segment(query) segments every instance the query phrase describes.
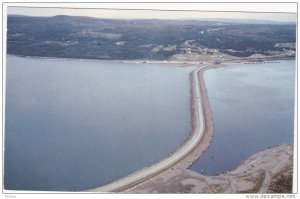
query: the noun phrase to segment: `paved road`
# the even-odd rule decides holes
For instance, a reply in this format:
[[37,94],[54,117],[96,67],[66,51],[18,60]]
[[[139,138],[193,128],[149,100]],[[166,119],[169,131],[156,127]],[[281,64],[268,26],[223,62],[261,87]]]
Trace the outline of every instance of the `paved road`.
[[203,135],[205,127],[203,108],[201,98],[199,82],[198,71],[201,69],[197,69],[192,72],[192,77],[193,79],[192,84],[195,84],[193,88],[195,88],[196,105],[195,110],[196,110],[196,114],[195,122],[196,120],[195,130],[189,140],[178,150],[174,154],[158,163],[140,170],[130,175],[125,177],[106,185],[92,189],[86,191],[91,192],[116,192],[125,190],[138,184],[166,170],[173,166],[181,160],[195,148],[200,141]]

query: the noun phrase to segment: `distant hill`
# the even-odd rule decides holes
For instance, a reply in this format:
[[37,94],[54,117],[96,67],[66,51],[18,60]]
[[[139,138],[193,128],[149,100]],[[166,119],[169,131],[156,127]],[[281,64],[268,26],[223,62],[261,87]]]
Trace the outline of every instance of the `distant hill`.
[[[266,20],[248,19],[241,19],[223,18],[200,18],[195,20],[211,22],[227,23],[231,23],[246,24],[260,24],[283,25],[296,25],[296,22],[284,22],[278,21]],[[184,20],[190,20],[188,19],[181,19]]]
[[257,21],[233,20],[221,19],[217,21],[203,20],[169,20],[147,19],[128,20],[108,19],[101,19],[89,17],[70,16],[62,15],[51,17],[34,17],[15,15],[9,15],[7,19],[7,53],[28,56],[58,57],[75,58],[106,59],[124,59],[128,60],[137,59],[150,59],[161,60],[168,59],[175,55],[181,54],[205,54],[209,56],[214,56],[213,52],[219,52],[234,56],[243,57],[250,56],[256,54],[268,55],[275,52],[279,53],[294,49],[296,37],[296,24],[273,24],[267,21]]

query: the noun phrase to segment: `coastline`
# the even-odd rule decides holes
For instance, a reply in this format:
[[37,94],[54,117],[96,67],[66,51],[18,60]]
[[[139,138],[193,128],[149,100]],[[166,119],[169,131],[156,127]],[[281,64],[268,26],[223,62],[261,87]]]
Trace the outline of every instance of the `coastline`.
[[203,66],[205,65],[209,65],[213,64],[216,65],[224,63],[228,64],[245,63],[249,63],[258,62],[256,63],[270,62],[280,60],[291,60],[295,59],[295,57],[285,56],[270,56],[261,58],[241,57],[237,57],[234,59],[225,60],[221,61],[216,61],[200,60],[202,61],[186,60],[153,60],[146,59],[128,60],[113,60],[105,59],[81,58],[77,58],[53,57],[35,56],[31,56],[15,54],[6,54],[9,56],[13,56],[27,58],[39,59],[50,60],[54,61],[57,60],[66,60],[83,61],[104,62],[122,63],[147,65],[154,64],[179,65],[179,67],[185,67],[199,65]]
[[199,64],[199,62],[197,61],[184,61],[160,60],[143,60],[145,59],[137,60],[113,60],[85,58],[70,58],[56,57],[52,57],[32,56],[27,56],[15,54],[7,54],[7,56],[13,56],[22,58],[26,58],[39,59],[55,61],[58,60],[82,61],[101,62],[106,63],[104,62],[117,63],[136,64],[145,65],[157,64],[176,65],[193,66]]
[[293,149],[294,147],[292,143],[278,145],[272,148],[269,148],[249,156],[246,160],[242,161],[237,167],[230,171],[213,176],[207,176],[189,169],[175,169],[165,173],[152,179],[130,191],[130,193],[232,193],[292,193],[293,191]]

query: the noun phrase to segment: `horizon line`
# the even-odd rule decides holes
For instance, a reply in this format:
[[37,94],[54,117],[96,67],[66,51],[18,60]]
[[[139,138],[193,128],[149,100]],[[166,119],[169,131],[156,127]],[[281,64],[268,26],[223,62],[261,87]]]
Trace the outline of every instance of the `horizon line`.
[[[49,16],[44,16],[40,15],[40,16],[35,15],[17,14],[7,14],[7,16],[15,16],[34,17],[39,17],[46,18],[62,16],[75,17],[83,17],[97,19],[103,19],[122,20],[158,20],[183,21],[211,21],[220,22],[217,20],[237,20],[246,21],[250,20],[260,22],[258,21],[265,22],[274,22],[280,24],[287,24],[291,23],[295,24],[298,22],[296,21],[282,21],[267,19],[263,19],[243,18],[230,18],[226,17],[222,18],[223,17],[213,18],[200,18],[202,17],[196,18],[123,18],[111,18],[103,17],[87,16],[79,15],[61,14]],[[221,23],[242,23],[240,22],[232,22],[228,21],[224,22],[224,21]]]

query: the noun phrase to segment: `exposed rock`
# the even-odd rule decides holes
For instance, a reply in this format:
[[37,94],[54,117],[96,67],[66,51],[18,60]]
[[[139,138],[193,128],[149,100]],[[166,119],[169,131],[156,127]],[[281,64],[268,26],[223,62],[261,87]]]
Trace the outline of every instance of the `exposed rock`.
[[216,176],[206,176],[188,169],[171,169],[152,179],[138,186],[130,192],[139,193],[259,193],[290,193],[292,192],[293,144],[281,144],[280,146],[265,150],[251,156],[240,164],[237,168],[232,171]]

